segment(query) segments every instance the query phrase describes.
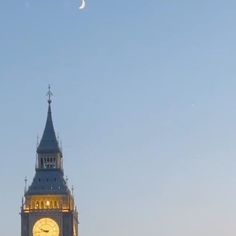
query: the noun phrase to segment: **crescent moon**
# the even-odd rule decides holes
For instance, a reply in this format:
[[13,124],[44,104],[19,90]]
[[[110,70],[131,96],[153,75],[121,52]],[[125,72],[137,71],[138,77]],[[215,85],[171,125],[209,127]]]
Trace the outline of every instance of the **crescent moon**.
[[85,0],[82,0],[81,4],[79,8],[80,10],[84,9],[86,5]]

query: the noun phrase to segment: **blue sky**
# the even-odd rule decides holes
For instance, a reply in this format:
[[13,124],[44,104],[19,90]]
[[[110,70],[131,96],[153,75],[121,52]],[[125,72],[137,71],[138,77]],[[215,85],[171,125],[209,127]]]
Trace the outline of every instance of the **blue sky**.
[[69,183],[74,185],[76,198],[80,214],[80,235],[87,236],[121,236],[135,235],[164,236],[232,236],[236,230],[236,124],[236,32],[235,28],[236,16],[236,1],[187,1],[140,0],[124,2],[103,0],[97,1],[87,0],[87,8],[83,11],[78,11],[79,1],[73,0],[1,0],[0,5],[0,103],[1,110],[0,123],[1,172],[1,209],[3,213],[0,217],[1,235],[20,235],[20,205],[24,187],[24,177],[27,176],[30,183],[33,178],[37,135],[41,136],[45,125],[47,105],[45,96],[49,82],[54,93],[52,107],[55,128],[63,144],[65,174],[69,177]]

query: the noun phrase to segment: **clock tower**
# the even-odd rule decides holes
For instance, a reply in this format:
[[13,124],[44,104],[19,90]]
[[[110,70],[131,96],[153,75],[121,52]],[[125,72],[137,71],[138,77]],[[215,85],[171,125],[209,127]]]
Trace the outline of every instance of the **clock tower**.
[[49,87],[48,111],[46,124],[43,135],[37,149],[37,157],[35,171],[35,175],[31,184],[25,191],[24,197],[22,201],[21,212],[21,236],[78,236],[78,213],[74,201],[73,192],[68,187],[67,182],[64,177],[63,166],[63,156],[61,148],[59,146],[55,133],[52,119],[51,104],[51,96],[52,94]]

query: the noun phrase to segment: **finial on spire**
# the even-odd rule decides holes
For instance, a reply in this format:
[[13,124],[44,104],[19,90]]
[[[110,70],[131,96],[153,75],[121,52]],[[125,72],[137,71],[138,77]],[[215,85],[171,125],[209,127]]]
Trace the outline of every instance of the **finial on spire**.
[[24,182],[25,182],[25,186],[24,190],[25,194],[27,190],[27,181],[28,181],[27,177],[25,177]]
[[50,105],[52,101],[51,98],[53,95],[52,91],[51,93],[51,87],[49,83],[48,90],[48,91],[46,95],[48,96],[48,101],[49,105]]
[[39,135],[37,135],[36,148],[39,146]]

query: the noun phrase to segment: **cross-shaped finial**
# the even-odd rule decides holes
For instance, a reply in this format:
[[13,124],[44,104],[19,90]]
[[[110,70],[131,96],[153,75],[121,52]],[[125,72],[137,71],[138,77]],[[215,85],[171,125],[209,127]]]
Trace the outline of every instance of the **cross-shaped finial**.
[[51,98],[53,95],[53,93],[51,91],[51,87],[49,84],[48,89],[48,93],[47,94],[48,98],[48,102],[50,105],[52,101]]

